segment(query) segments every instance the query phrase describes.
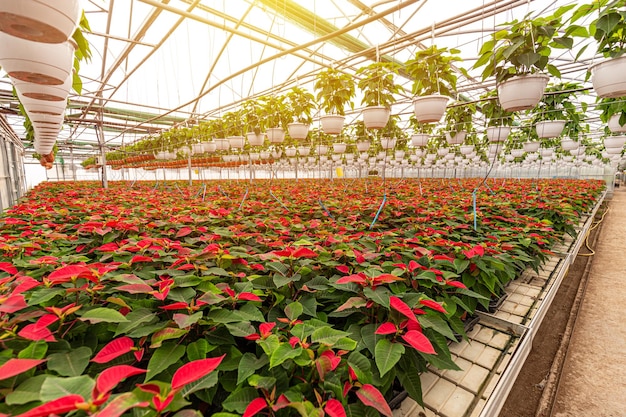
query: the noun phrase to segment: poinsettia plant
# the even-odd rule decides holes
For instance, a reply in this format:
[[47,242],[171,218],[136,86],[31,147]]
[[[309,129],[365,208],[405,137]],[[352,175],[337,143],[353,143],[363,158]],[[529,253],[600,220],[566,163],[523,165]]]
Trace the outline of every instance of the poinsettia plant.
[[477,229],[468,203],[479,182],[467,179],[442,187],[440,181],[402,182],[395,187],[381,211],[378,196],[386,190],[384,182],[354,182],[350,188],[331,181],[270,182],[215,182],[206,187],[210,205],[195,184],[113,183],[105,190],[95,183],[43,183],[0,218],[0,414],[25,417],[56,415],[143,416],[320,415],[393,414],[388,404],[399,385],[421,403],[420,373],[430,368],[457,369],[448,346],[464,335],[464,320],[528,267],[538,268],[563,233],[569,231],[581,212],[587,211],[604,186],[601,181],[517,181],[477,191]]

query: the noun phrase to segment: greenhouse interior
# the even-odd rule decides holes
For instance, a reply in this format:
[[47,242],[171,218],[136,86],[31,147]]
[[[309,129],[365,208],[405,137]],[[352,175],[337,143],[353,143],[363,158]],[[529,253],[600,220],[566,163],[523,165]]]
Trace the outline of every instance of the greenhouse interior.
[[625,354],[626,331],[617,306],[626,301],[626,263],[619,261],[626,239],[626,101],[626,0],[117,0],[0,0],[0,417],[92,416],[107,417],[281,416],[516,417],[619,416],[626,410]]

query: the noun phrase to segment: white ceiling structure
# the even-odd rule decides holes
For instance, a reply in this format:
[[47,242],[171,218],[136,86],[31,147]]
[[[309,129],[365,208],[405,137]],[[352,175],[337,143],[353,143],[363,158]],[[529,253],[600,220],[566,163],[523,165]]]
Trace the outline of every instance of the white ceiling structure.
[[[460,64],[475,78],[459,80],[459,91],[471,99],[495,87],[492,80],[482,83],[477,70],[471,70],[483,41],[487,40],[493,31],[504,23],[528,14],[539,15],[552,13],[562,5],[576,3],[568,0],[218,0],[81,0],[92,31],[86,34],[93,55],[91,61],[82,63],[80,73],[83,83],[82,95],[72,93],[66,116],[66,124],[58,139],[58,144],[97,143],[96,123],[102,123],[105,143],[112,147],[132,142],[146,135],[189,121],[219,116],[247,98],[300,85],[312,91],[313,77],[323,68],[331,66],[351,72],[381,56],[405,63],[418,50],[431,45],[460,48],[463,60]],[[591,87],[584,79],[587,68],[597,57],[588,54],[574,63],[575,50],[552,58],[566,81],[576,81]],[[18,135],[23,135],[22,120],[14,112],[17,103],[11,96],[10,82],[0,68],[0,108]],[[411,108],[410,79],[401,79],[407,90],[406,97],[393,107],[392,113],[409,113]],[[597,124],[597,113],[588,111],[589,122]],[[582,99],[592,103],[596,99],[591,95]],[[356,110],[351,117],[358,118],[360,113]]]

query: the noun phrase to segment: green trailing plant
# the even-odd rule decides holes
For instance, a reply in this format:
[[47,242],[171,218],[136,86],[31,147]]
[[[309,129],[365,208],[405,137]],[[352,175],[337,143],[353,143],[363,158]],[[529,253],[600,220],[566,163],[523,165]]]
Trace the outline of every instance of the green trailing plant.
[[287,124],[291,122],[293,118],[293,114],[285,96],[276,94],[274,95],[268,95],[260,97],[259,101],[261,105],[261,125],[264,130],[270,128],[280,128],[287,129]]
[[241,107],[242,109],[241,116],[243,117],[244,127],[244,133],[254,132],[256,134],[260,134],[262,131],[261,125],[262,111],[262,107],[259,101],[254,99],[250,99],[243,102]]
[[545,93],[541,100],[535,108],[528,111],[531,116],[531,120],[533,124],[544,121],[551,121],[562,120],[566,122],[565,131],[570,138],[577,139],[579,135],[588,131],[588,125],[583,123],[587,118],[585,113],[588,107],[586,102],[576,100],[577,95],[581,92],[587,91],[582,89],[582,85],[574,82],[564,82],[550,85],[546,88]]
[[310,125],[313,121],[313,115],[317,107],[314,95],[304,88],[296,86],[290,89],[285,96],[287,103],[293,116],[293,121]]
[[[626,100],[623,98],[602,98],[597,101],[596,105],[596,109],[600,110],[600,114],[599,116],[601,121],[606,124],[614,115],[619,115],[619,124],[623,126],[626,125]],[[605,126],[605,132],[610,133],[608,126]]]
[[412,93],[417,96],[439,94],[451,97],[456,98],[457,70],[467,75],[465,68],[455,68],[454,63],[462,61],[458,49],[439,48],[434,45],[426,49],[418,51],[412,58],[405,62],[404,69],[409,77],[413,80],[412,87]]
[[460,103],[457,105],[446,107],[445,120],[445,128],[448,133],[453,136],[462,131],[469,133],[475,130],[473,119],[474,115],[476,112],[476,105],[473,103]]
[[366,66],[358,68],[355,74],[359,79],[357,86],[363,94],[362,104],[366,106],[383,106],[389,108],[396,101],[395,96],[400,94],[404,91],[403,87],[395,82],[395,78],[398,73],[400,66],[392,62],[374,62]]
[[497,90],[494,89],[480,96],[481,100],[478,110],[485,116],[487,126],[512,126],[514,122],[514,112],[510,112],[503,109],[498,99]]
[[[596,52],[607,58],[616,58],[622,56],[626,50],[626,17],[624,11],[626,4],[626,0],[598,0],[591,3],[587,3],[580,6],[573,12],[570,20],[570,24],[565,33],[568,35],[580,37],[585,39],[591,36],[596,42]],[[575,23],[590,16],[594,19],[590,22],[586,23],[582,25]],[[588,45],[585,45],[578,54],[577,59],[584,51]]]
[[561,74],[557,67],[550,63],[549,59],[553,48],[564,49],[571,49],[573,45],[573,37],[566,35],[561,36],[561,32],[564,27],[563,16],[576,5],[561,6],[553,15],[533,18],[529,14],[520,20],[514,20],[505,24],[506,28],[496,31],[488,41],[484,42],[479,52],[479,58],[472,68],[483,68],[482,75],[483,80],[495,75],[496,82],[500,83],[512,77],[526,74],[541,73],[546,70],[555,77],[560,78]]
[[328,114],[345,115],[346,107],[353,109],[354,105],[353,99],[356,93],[356,84],[352,75],[333,68],[326,68],[317,74],[314,84],[314,89],[316,92],[316,99],[320,106],[321,110]]

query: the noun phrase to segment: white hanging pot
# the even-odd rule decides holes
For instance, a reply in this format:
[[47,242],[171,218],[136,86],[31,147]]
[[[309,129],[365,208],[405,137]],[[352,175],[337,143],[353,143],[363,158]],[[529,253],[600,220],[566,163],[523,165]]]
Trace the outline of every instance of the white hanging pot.
[[512,149],[510,152],[513,157],[516,158],[521,157],[523,156],[525,152],[524,149]]
[[370,146],[370,142],[368,141],[357,141],[356,143],[356,147],[359,152],[366,152],[369,150]]
[[449,153],[449,149],[447,148],[439,148],[437,151],[437,155],[442,156],[444,156],[448,154]]
[[30,98],[40,100],[56,102],[63,102],[66,106],[66,102],[71,86],[71,77],[68,77],[64,83],[60,85],[42,85],[16,80],[12,80],[18,94],[18,97],[24,96]]
[[419,122],[426,123],[439,122],[443,116],[449,100],[449,97],[440,95],[428,95],[424,96],[416,97],[413,101],[414,114]]
[[246,135],[248,142],[251,146],[262,146],[264,142],[264,135],[260,133],[258,135],[254,132],[248,132]]
[[539,149],[540,145],[540,142],[526,142],[523,144],[523,148],[525,152],[535,152]]
[[65,101],[54,101],[40,100],[32,98],[27,97],[18,92],[18,97],[20,101],[29,115],[34,114],[59,115],[64,114],[67,106]]
[[594,65],[590,68],[593,88],[599,98],[614,98],[626,96],[626,56],[619,57],[605,60]]
[[342,155],[338,154],[333,154],[332,156],[331,154],[331,158],[334,162],[338,162],[342,157]]
[[473,152],[475,148],[474,145],[463,145],[459,147],[460,152],[464,155],[468,155],[472,153]]
[[413,134],[411,138],[411,144],[416,147],[422,147],[427,146],[428,141],[431,137],[427,134],[423,134],[419,133],[421,134]]
[[550,121],[545,121],[537,122],[535,126],[536,131],[539,138],[550,138],[559,137],[562,133],[566,123],[564,120],[552,120]]
[[195,143],[191,145],[191,151],[194,155],[203,153],[203,144],[201,143]]
[[621,112],[613,115],[609,118],[608,122],[608,126],[612,133],[622,133],[626,132],[626,125],[620,125],[619,120],[621,116]]
[[288,132],[290,137],[297,140],[301,140],[307,137],[310,125],[303,123],[298,122],[288,123]]
[[401,150],[396,150],[394,153],[394,157],[396,160],[400,160],[404,158],[405,154],[405,151],[400,149]]
[[553,155],[553,149],[551,148],[541,148],[543,149],[539,149],[539,153],[542,157],[551,156]]
[[259,153],[260,157],[261,160],[265,160],[269,159],[271,155],[270,152],[266,151],[263,151]]
[[579,143],[571,139],[562,139],[561,142],[561,148],[566,151],[570,151],[578,149]]
[[315,151],[316,150],[318,155],[325,155],[328,151],[328,146],[326,145],[319,145],[315,147]]
[[245,141],[245,140],[243,136],[230,136],[227,138],[228,140],[231,148],[235,149],[239,149],[243,148]]
[[606,149],[613,148],[619,148],[619,149],[623,148],[623,147],[626,142],[626,136],[611,136],[613,137],[608,137],[604,139],[604,145]]
[[230,148],[230,143],[228,139],[223,138],[219,138],[214,140],[214,142],[216,146],[216,150],[221,151],[229,150]]
[[459,131],[452,136],[448,131],[446,134],[446,139],[449,145],[458,145],[462,144],[465,139],[467,132],[465,131]]
[[339,115],[325,115],[320,117],[321,128],[324,133],[334,135],[341,133],[343,127],[345,116]]
[[518,111],[530,109],[537,105],[542,98],[549,79],[548,75],[540,74],[529,74],[512,77],[503,82],[498,84],[497,88],[498,92],[498,99],[502,108],[507,111]]
[[0,32],[0,65],[13,79],[44,85],[62,85],[69,76],[73,68],[74,46],[69,42],[57,44],[44,44],[14,37]]
[[491,126],[487,127],[485,132],[487,137],[490,142],[501,142],[505,141],[508,137],[511,131],[511,126]]
[[256,161],[260,159],[260,153],[256,152],[251,152],[253,153],[249,153],[249,157],[250,161]]
[[12,0],[0,2],[0,31],[16,37],[36,42],[57,44],[68,40],[72,35],[78,24],[81,14],[80,0]]
[[202,151],[205,153],[212,153],[216,151],[217,150],[217,146],[215,142],[204,142],[206,143],[202,143]]
[[291,158],[296,156],[297,151],[295,147],[289,147],[285,148],[285,154],[286,156]]
[[381,138],[381,145],[382,149],[391,149],[395,147],[396,143],[396,139],[394,138],[388,138],[385,137]]
[[363,118],[364,123],[366,128],[371,129],[381,129],[386,126],[390,116],[390,109],[384,106],[371,106],[365,108],[362,110]]
[[346,151],[347,145],[344,143],[334,143],[332,144],[333,148],[333,153],[338,154],[344,153]]
[[297,151],[300,156],[308,156],[310,153],[310,147],[306,146],[299,146],[298,148],[297,146]]
[[35,152],[39,153],[41,155],[47,155],[51,153],[53,149],[54,145],[54,143],[40,143],[39,141],[35,140],[34,145]]
[[281,143],[283,142],[285,137],[285,133],[283,128],[275,127],[277,128],[269,128],[266,130],[266,134],[268,138],[271,143]]
[[606,148],[606,153],[610,155],[614,155],[619,154],[622,152],[622,148],[616,147],[618,148]]

